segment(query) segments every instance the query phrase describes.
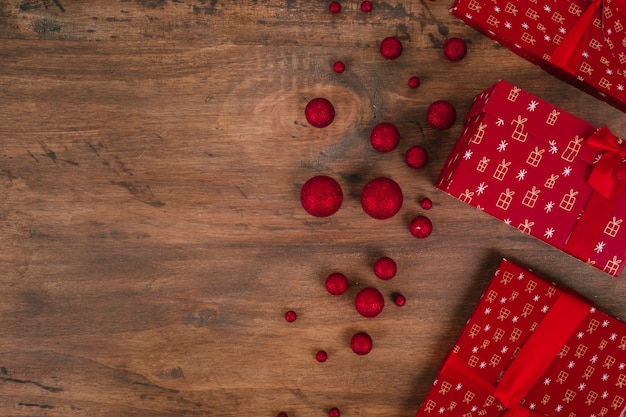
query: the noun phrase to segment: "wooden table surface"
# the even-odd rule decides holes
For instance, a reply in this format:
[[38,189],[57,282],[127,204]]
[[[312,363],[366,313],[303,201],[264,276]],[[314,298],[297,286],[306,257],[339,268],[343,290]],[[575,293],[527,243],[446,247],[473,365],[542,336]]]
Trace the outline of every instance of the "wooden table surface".
[[[624,114],[543,72],[449,15],[450,0],[375,2],[372,13],[361,13],[358,1],[343,1],[342,13],[330,15],[327,1],[152,0],[6,0],[0,6],[0,266],[0,416],[273,416],[284,410],[291,417],[326,416],[330,407],[339,407],[343,416],[414,416],[440,365],[502,257],[510,258],[586,295],[609,313],[626,319],[626,278],[614,279],[436,190],[433,184],[462,128],[461,120],[476,95],[501,77],[597,125],[607,124],[618,135],[626,137]],[[360,187],[375,176],[389,176],[401,185],[406,198],[400,214],[382,222],[366,216],[359,204]],[[300,186],[319,173],[335,177],[344,189],[345,201],[337,214],[320,220],[305,213],[299,201]],[[365,286],[377,286],[388,299],[384,312],[374,320],[360,317],[352,305],[354,294]],[[436,99],[450,100],[459,112],[459,121],[448,131],[434,131],[425,122],[425,108]],[[395,123],[403,135],[399,147],[388,155],[375,152],[369,144],[369,129],[383,121]],[[337,108],[336,120],[324,130],[309,127],[303,113],[308,98],[327,97]],[[346,295],[332,298],[324,289],[323,280],[332,271],[343,271],[352,282]],[[470,49],[464,61],[446,62],[440,48],[452,36],[465,38]],[[372,262],[383,254],[397,260],[399,274],[388,282],[372,275]],[[408,221],[421,212],[433,219],[434,233],[422,241],[408,234]],[[427,148],[431,159],[425,168],[413,171],[404,164],[404,151],[415,144]],[[405,48],[399,60],[385,61],[377,51],[381,39],[397,35]],[[375,341],[371,354],[357,357],[348,346],[356,331],[367,331]],[[388,298],[395,291],[407,296],[407,305],[398,309]],[[335,60],[345,61],[348,70],[339,76],[331,70]],[[413,91],[405,83],[412,74],[421,77],[422,85]],[[321,348],[330,354],[327,363],[317,363],[313,355]],[[424,196],[433,199],[434,207],[426,213],[418,204]],[[295,323],[287,323],[282,316],[291,308],[299,314]]]

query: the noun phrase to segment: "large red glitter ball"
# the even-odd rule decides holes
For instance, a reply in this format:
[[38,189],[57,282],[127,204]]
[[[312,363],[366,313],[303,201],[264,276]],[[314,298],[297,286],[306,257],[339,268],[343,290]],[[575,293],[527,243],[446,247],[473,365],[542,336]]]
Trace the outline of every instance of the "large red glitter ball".
[[326,290],[333,295],[341,295],[347,291],[348,285],[348,279],[344,274],[337,272],[332,273],[326,278],[325,283]]
[[297,316],[297,315],[293,310],[292,312],[291,310],[286,312],[284,317],[287,322],[293,322],[296,320]]
[[391,60],[398,58],[402,52],[402,43],[398,38],[394,37],[387,37],[381,42],[380,47],[380,52],[384,58]]
[[339,409],[335,407],[334,407],[329,410],[328,415],[330,417],[340,417],[341,414]]
[[415,169],[419,169],[425,166],[428,161],[428,153],[423,147],[415,145],[417,146],[410,147],[405,154],[405,160],[408,166]]
[[334,14],[339,13],[341,10],[341,5],[340,3],[336,1],[332,1],[329,5],[329,11]]
[[363,1],[360,6],[361,11],[365,13],[371,12],[373,6],[371,1]]
[[408,86],[411,88],[418,88],[421,83],[419,78],[415,76],[412,77],[408,79]]
[[394,216],[401,208],[403,201],[403,194],[399,185],[394,181],[389,178],[383,177],[378,177],[367,183],[362,189],[360,199],[363,210],[370,216],[376,219],[387,219]]
[[371,318],[375,317],[381,313],[384,307],[384,297],[378,289],[371,287],[367,287],[358,292],[355,298],[355,307],[358,313],[364,317]]
[[309,214],[318,217],[327,217],[337,212],[341,206],[343,199],[343,192],[338,182],[331,177],[320,175],[311,178],[305,182],[301,189],[300,199],[303,207]]
[[351,340],[350,344],[352,349],[356,354],[361,355],[366,355],[372,350],[373,344],[372,338],[368,334],[364,332],[359,332],[354,335]]
[[339,61],[338,61],[333,64],[333,68],[334,72],[339,73],[343,73],[345,70],[345,65],[343,62]]
[[464,58],[467,52],[467,48],[466,44],[464,40],[460,38],[450,38],[444,43],[443,50],[445,57],[451,61],[458,61]]
[[411,222],[409,228],[410,231],[413,236],[420,239],[428,237],[431,234],[433,227],[431,220],[426,217],[422,215],[417,215]]
[[381,257],[374,262],[373,269],[375,274],[379,279],[384,280],[388,280],[392,278],[396,275],[397,271],[397,266],[396,262],[392,259],[388,257]]
[[316,360],[321,363],[326,361],[328,357],[327,353],[325,351],[321,350],[316,353]]
[[370,134],[370,141],[373,148],[378,151],[384,153],[389,152],[396,148],[399,142],[400,134],[396,126],[391,123],[384,122],[374,126]]
[[305,108],[305,115],[308,122],[313,126],[319,128],[324,128],[331,124],[335,116],[335,109],[328,99],[317,97],[308,102]]
[[456,122],[456,111],[454,107],[450,102],[443,100],[437,100],[429,105],[427,109],[427,121],[430,126],[438,130],[445,130],[451,127]]

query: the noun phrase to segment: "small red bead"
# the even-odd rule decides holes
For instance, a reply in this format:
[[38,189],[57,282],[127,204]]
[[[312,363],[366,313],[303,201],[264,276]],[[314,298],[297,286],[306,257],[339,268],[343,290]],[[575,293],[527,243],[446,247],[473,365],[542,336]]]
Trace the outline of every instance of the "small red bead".
[[423,147],[415,145],[417,146],[410,147],[405,154],[405,160],[408,166],[415,169],[419,169],[424,167],[428,161],[428,153]]
[[369,216],[379,220],[391,218],[399,211],[402,206],[403,200],[403,195],[400,186],[394,181],[385,177],[379,177],[368,182],[362,189],[360,197],[362,208]]
[[323,128],[331,124],[335,116],[335,111],[333,105],[326,98],[315,98],[308,102],[305,108],[305,116],[308,122],[313,126],[319,128]]
[[328,357],[327,353],[325,351],[321,350],[316,353],[316,360],[321,363],[326,361]]
[[467,52],[467,48],[466,44],[464,40],[460,38],[450,38],[444,43],[443,50],[445,57],[451,61],[458,61],[464,58]]
[[277,417],[288,417],[287,413],[283,412],[279,412],[277,415]]
[[451,127],[456,122],[456,111],[454,107],[450,102],[443,100],[437,100],[429,105],[427,109],[427,121],[430,126],[438,130],[445,130]]
[[365,13],[371,12],[373,6],[371,1],[363,1],[360,6],[361,11]]
[[370,141],[373,148],[378,151],[384,153],[394,150],[398,145],[400,138],[400,134],[396,126],[391,123],[384,122],[374,126],[370,134]]
[[412,77],[408,79],[408,86],[411,88],[416,88],[420,86],[420,82],[421,83],[419,78],[415,76]]
[[290,310],[285,313],[285,320],[288,322],[293,322],[296,320],[297,316],[297,314],[293,311]]
[[338,272],[334,272],[329,275],[326,279],[325,284],[326,289],[330,294],[335,295],[341,295],[347,291],[348,285],[348,281],[347,277],[343,274]]
[[334,1],[329,4],[329,11],[334,14],[336,14],[340,12],[341,10],[341,5],[339,2],[335,1]]
[[364,317],[369,318],[375,317],[381,313],[384,307],[384,297],[378,289],[371,287],[367,287],[358,292],[355,298],[355,307],[358,313]]
[[413,236],[420,239],[428,237],[431,234],[433,226],[431,221],[427,217],[422,215],[417,215],[411,222],[409,228],[410,231]]
[[397,266],[396,262],[392,259],[388,257],[381,257],[375,261],[373,268],[375,274],[379,279],[384,280],[388,280],[392,278],[396,275],[397,271]]
[[345,70],[345,65],[343,62],[339,61],[338,61],[334,63],[333,68],[334,72],[337,73],[343,73]]
[[320,175],[311,178],[305,182],[301,189],[300,198],[303,208],[310,214],[316,217],[327,217],[337,212],[341,206],[343,199],[343,192],[338,182],[331,177]]
[[396,306],[401,307],[405,305],[406,303],[406,299],[403,295],[399,294],[396,294],[394,297],[394,302]]
[[387,37],[381,42],[380,47],[380,52],[384,58],[391,60],[398,58],[401,54],[403,49],[402,44],[398,38],[394,37]]
[[425,210],[429,210],[431,209],[433,205],[432,200],[431,200],[428,198],[423,198],[420,204],[423,209]]
[[334,407],[329,410],[328,415],[330,417],[340,417],[340,411],[338,408]]
[[373,344],[372,338],[365,332],[361,332],[354,335],[351,340],[351,347],[354,353],[361,355],[366,355],[372,350]]

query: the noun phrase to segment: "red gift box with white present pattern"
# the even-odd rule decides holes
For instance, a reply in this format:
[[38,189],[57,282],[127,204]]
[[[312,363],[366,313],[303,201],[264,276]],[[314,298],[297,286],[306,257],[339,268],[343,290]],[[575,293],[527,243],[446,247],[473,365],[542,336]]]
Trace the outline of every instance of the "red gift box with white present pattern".
[[437,377],[415,417],[437,416],[464,417],[538,417],[542,416],[585,417],[622,417],[626,411],[626,324],[591,306],[575,293],[560,288],[530,271],[504,258],[439,371]]
[[476,97],[474,103],[465,119],[465,127],[450,155],[436,183],[439,189],[613,276],[619,276],[626,262],[626,198],[626,164],[621,163],[626,154],[619,139],[605,127],[599,128],[505,81],[500,81]]
[[451,9],[451,13],[469,25],[526,59],[560,78],[626,112],[626,6],[623,0],[565,0],[561,1],[547,0],[456,0]]

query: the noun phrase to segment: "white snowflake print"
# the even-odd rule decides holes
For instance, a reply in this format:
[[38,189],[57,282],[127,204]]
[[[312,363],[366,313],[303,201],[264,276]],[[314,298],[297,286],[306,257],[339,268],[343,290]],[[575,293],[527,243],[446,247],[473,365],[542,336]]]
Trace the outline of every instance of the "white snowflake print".
[[504,346],[503,348],[502,346],[501,353],[504,354],[508,351],[509,348],[507,346]]
[[602,323],[602,327],[608,327],[609,323],[609,321],[608,320],[604,320]]
[[478,408],[477,406],[472,406],[471,411],[471,412],[475,412],[479,409]]
[[480,369],[484,369],[486,366],[487,365],[486,362],[484,362],[484,361],[480,363],[479,366]]
[[461,383],[458,383],[455,388],[455,390],[460,391],[462,388],[463,387]]
[[607,36],[611,36],[612,32],[612,30],[613,29],[610,28],[606,29],[606,32]]
[[561,412],[563,410],[563,406],[559,404],[555,409],[556,412]]
[[586,385],[585,383],[580,383],[578,387],[579,391],[583,391],[585,389]]
[[500,7],[496,6],[495,6],[493,10],[494,10],[495,13],[499,13],[501,11]]
[[514,316],[512,319],[513,324],[514,323],[517,323],[519,319],[519,318],[518,316]]
[[612,333],[609,338],[609,340],[614,341],[617,339],[617,335],[616,333]]
[[528,408],[531,410],[533,410],[537,407],[536,406],[534,403],[530,403]]
[[554,154],[558,153],[558,151],[557,142],[554,140],[550,140],[549,142],[550,148],[549,152],[552,154]]
[[596,312],[596,308],[595,307],[591,307],[590,309],[590,313],[594,313]]
[[624,363],[620,363],[618,367],[619,370],[623,370],[626,369],[626,364]]
[[496,125],[499,127],[503,126],[505,122],[504,121],[502,118],[498,118],[496,122]]
[[604,399],[608,398],[609,395],[607,391],[604,391],[602,394],[602,398]]
[[599,356],[595,355],[591,357],[590,360],[591,363],[594,364],[597,362],[598,358],[598,357]]
[[541,310],[541,312],[545,314],[546,313],[549,311],[549,307],[545,305],[544,305]]
[[612,70],[609,68],[606,69],[606,73],[607,75],[611,75],[613,74],[613,70]]
[[440,407],[438,411],[440,413],[438,414],[443,414],[445,413],[445,409],[444,407]]
[[579,332],[577,335],[578,340],[579,339],[582,339],[584,335],[584,334],[583,332]]
[[548,43],[549,42],[551,41],[551,37],[550,36],[546,34],[545,36],[544,34],[544,41],[545,39]]
[[482,195],[485,191],[488,186],[485,182],[481,182],[478,186],[476,190],[476,194],[478,195]]
[[551,381],[551,379],[549,378],[545,378],[543,383],[545,384],[543,385],[550,385]]
[[473,153],[471,150],[467,150],[464,154],[463,159],[468,160],[472,157]]
[[479,350],[477,346],[474,346],[472,349],[472,353],[474,353],[474,354],[478,352],[478,350]]
[[524,279],[525,276],[523,272],[521,273],[519,273],[517,279],[518,280],[520,281]]
[[516,178],[519,180],[517,181],[521,181],[525,179],[527,172],[527,171],[528,170],[522,169],[517,173]]
[[544,233],[544,237],[548,238],[552,238],[554,234],[554,228],[550,227],[546,229]]
[[467,19],[472,20],[473,18],[473,16],[471,14],[467,13],[466,12],[465,16]]
[[501,304],[505,304],[507,302],[507,298],[506,297],[502,297],[500,300],[500,301]]
[[486,315],[489,315],[491,312],[491,308],[487,307],[484,311],[485,316]]
[[509,218],[507,218],[503,220],[504,223],[508,225],[511,225],[511,219]]
[[606,242],[600,241],[602,242],[598,242],[594,249],[594,250],[596,253],[600,253],[604,251],[603,250],[606,244],[604,243]]
[[522,28],[523,28],[527,30],[529,29],[529,25],[525,22],[524,22],[521,24]]
[[547,212],[545,213],[550,213],[552,210],[554,206],[554,202],[550,201],[545,205],[544,210]]
[[504,140],[502,140],[499,144],[497,149],[499,153],[505,151],[509,143]]
[[564,34],[568,31],[563,27],[560,27],[559,29],[559,33]]
[[543,8],[543,10],[549,13],[551,11],[551,7],[548,5],[544,5]]
[[584,58],[589,58],[589,56],[588,52],[584,51],[583,50],[582,55]]
[[511,23],[507,21],[507,22],[504,23],[505,28],[510,29],[512,28],[512,24]]
[[563,176],[567,177],[571,174],[572,170],[573,169],[569,166],[568,166],[566,167],[565,167],[562,173]]
[[531,112],[534,112],[536,109],[539,103],[537,101],[533,100],[531,100],[531,101],[528,105],[527,110]]
[[570,361],[567,366],[568,369],[572,369],[575,365],[575,362],[571,361]]
[[618,91],[622,91],[624,90],[624,86],[622,84],[618,84],[616,87]]
[[487,323],[484,327],[484,331],[487,332],[490,330],[491,326],[488,324]]

